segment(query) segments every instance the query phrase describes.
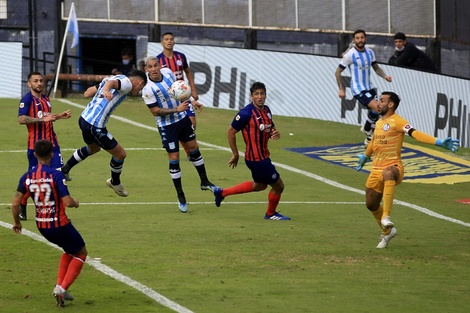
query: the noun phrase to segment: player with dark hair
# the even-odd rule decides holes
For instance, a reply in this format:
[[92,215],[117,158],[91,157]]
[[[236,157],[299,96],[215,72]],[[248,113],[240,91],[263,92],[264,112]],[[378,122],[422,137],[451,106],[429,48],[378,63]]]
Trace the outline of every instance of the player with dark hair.
[[256,82],[250,87],[251,102],[246,107],[239,111],[233,120],[227,132],[228,141],[233,154],[228,164],[233,168],[237,166],[239,158],[239,152],[236,141],[236,133],[241,131],[246,145],[245,158],[245,165],[251,170],[253,181],[247,181],[228,188],[216,188],[214,191],[216,207],[219,207],[224,198],[230,195],[261,191],[266,189],[268,185],[272,188],[268,194],[268,207],[264,218],[271,220],[290,220],[290,218],[275,211],[279,202],[285,185],[270,158],[270,153],[268,149],[268,140],[278,140],[281,134],[276,130],[269,107],[265,105],[267,94],[265,85],[260,82]]
[[371,73],[371,67],[381,77],[390,83],[393,77],[387,76],[377,63],[374,52],[370,48],[366,47],[366,34],[364,30],[360,29],[354,32],[353,37],[354,45],[344,54],[340,63],[335,73],[336,79],[339,89],[338,95],[341,99],[345,99],[345,88],[343,84],[341,74],[346,68],[350,68],[351,80],[350,88],[353,95],[359,102],[363,106],[368,109],[368,113],[366,121],[361,130],[366,136],[364,143],[366,146],[370,141],[374,132],[375,123],[379,118],[377,111],[377,106],[378,102],[376,92],[371,83],[370,77]]
[[[38,72],[30,72],[27,78],[27,83],[30,90],[20,101],[18,113],[18,120],[20,124],[27,126],[28,133],[27,150],[28,164],[28,169],[35,167],[39,163],[34,155],[34,145],[36,141],[43,139],[48,140],[52,142],[54,155],[50,165],[55,168],[60,168],[63,164],[60,148],[57,136],[54,130],[53,122],[60,119],[69,119],[71,116],[71,111],[67,110],[61,113],[57,114],[52,113],[52,107],[48,96],[42,93],[43,89],[43,75]],[[27,220],[26,208],[28,196],[26,194],[22,201],[21,206],[20,219]],[[70,176],[66,176],[67,180],[71,180]]]
[[[193,104],[196,101],[199,112],[203,108],[202,104],[198,102],[198,94],[194,80],[194,76],[186,58],[185,54],[174,50],[175,41],[173,33],[167,32],[161,36],[161,43],[163,47],[163,52],[156,56],[159,61],[161,68],[169,68],[174,74],[177,80],[184,80],[185,75],[190,86],[192,99],[189,101],[187,113],[195,129],[196,129],[196,117]],[[189,151],[186,151],[186,152],[189,157]]]
[[65,306],[64,300],[73,300],[72,295],[67,291],[80,273],[87,256],[87,251],[84,240],[66,216],[66,207],[79,207],[79,202],[70,196],[64,174],[50,166],[52,160],[54,156],[53,149],[53,143],[47,140],[39,140],[34,145],[34,154],[38,161],[38,165],[29,170],[21,177],[12,203],[13,225],[13,231],[19,234],[23,231],[19,215],[21,199],[29,192],[34,200],[36,209],[36,224],[41,234],[50,242],[57,245],[63,249],[58,271],[56,285],[52,292],[56,300],[58,306]]
[[170,97],[169,92],[172,83],[176,81],[176,77],[170,69],[166,68],[161,68],[159,61],[156,57],[151,56],[146,59],[146,70],[148,74],[149,81],[142,91],[142,96],[145,103],[156,120],[159,133],[161,137],[162,143],[167,152],[169,161],[169,171],[177,194],[179,210],[183,213],[187,213],[187,203],[182,186],[179,149],[179,142],[183,143],[183,147],[189,152],[189,160],[192,162],[198,173],[200,178],[200,189],[213,191],[215,187],[209,180],[206,172],[204,160],[199,149],[194,128],[187,114],[188,101],[180,102]]
[[381,240],[376,248],[386,248],[391,239],[398,233],[390,217],[396,185],[400,184],[404,176],[404,167],[401,158],[401,152],[405,134],[410,136],[421,142],[440,146],[453,152],[457,151],[459,147],[459,140],[449,137],[443,140],[431,136],[417,130],[406,120],[394,112],[399,107],[400,99],[396,93],[390,92],[383,92],[378,103],[378,113],[382,116],[377,122],[371,143],[368,145],[364,154],[359,155],[358,165],[355,170],[360,171],[366,162],[373,156],[372,169],[366,183],[366,208],[370,210],[382,231]]
[[106,78],[100,83],[96,93],[85,109],[81,114],[79,121],[79,125],[82,131],[82,136],[87,146],[77,149],[67,162],[61,169],[63,173],[68,173],[73,167],[87,158],[103,149],[112,155],[110,162],[111,178],[107,179],[106,184],[120,196],[124,197],[128,196],[128,192],[121,183],[120,178],[126,153],[124,149],[106,128],[106,124],[114,111],[129,94],[135,96],[140,92],[147,81],[147,76],[143,71],[135,70],[128,77],[124,75],[119,75]]

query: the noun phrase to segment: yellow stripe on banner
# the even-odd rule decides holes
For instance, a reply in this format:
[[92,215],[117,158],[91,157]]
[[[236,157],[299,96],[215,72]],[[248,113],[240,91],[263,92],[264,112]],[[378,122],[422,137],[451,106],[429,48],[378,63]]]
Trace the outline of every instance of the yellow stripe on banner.
[[[430,156],[422,156],[415,158],[413,158],[411,162],[402,156],[405,168],[405,181],[412,183],[437,184],[452,184],[464,182],[470,182],[470,176],[468,172],[470,168],[470,161],[459,157],[447,150],[440,151],[428,148],[407,143],[403,143],[403,146],[410,149],[419,151]],[[418,178],[415,176],[419,176],[423,174],[423,170],[429,173],[434,173],[438,175],[437,177]],[[448,162],[440,162],[432,157],[445,159]],[[424,166],[420,166],[421,163]]]

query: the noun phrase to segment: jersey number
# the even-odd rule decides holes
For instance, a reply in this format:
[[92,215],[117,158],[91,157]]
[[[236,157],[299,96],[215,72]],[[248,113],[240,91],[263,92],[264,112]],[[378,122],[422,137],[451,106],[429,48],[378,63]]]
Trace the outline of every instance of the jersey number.
[[[51,188],[50,184],[44,183],[42,184],[31,184],[29,187],[30,193],[34,195],[34,202],[37,207],[51,207],[55,205],[55,201],[51,201],[50,198],[52,191],[51,193]],[[42,199],[40,199],[40,196],[42,196]]]

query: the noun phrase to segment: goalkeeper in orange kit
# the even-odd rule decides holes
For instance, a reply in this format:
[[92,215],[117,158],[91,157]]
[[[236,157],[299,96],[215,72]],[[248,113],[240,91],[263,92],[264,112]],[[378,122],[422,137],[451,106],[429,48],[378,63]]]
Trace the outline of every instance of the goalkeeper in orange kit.
[[417,130],[410,125],[407,120],[396,114],[395,112],[400,103],[400,99],[398,95],[392,92],[382,92],[378,106],[378,112],[382,118],[377,122],[374,134],[371,142],[367,147],[365,153],[359,155],[358,165],[355,170],[360,171],[373,154],[372,169],[366,183],[366,206],[372,213],[382,231],[381,240],[376,248],[386,248],[390,240],[397,235],[397,231],[390,217],[395,190],[395,186],[403,181],[404,169],[401,157],[401,151],[405,134],[410,136],[423,143],[434,144],[450,150],[455,153],[459,147],[459,139],[453,139],[449,137],[443,140],[439,139]]

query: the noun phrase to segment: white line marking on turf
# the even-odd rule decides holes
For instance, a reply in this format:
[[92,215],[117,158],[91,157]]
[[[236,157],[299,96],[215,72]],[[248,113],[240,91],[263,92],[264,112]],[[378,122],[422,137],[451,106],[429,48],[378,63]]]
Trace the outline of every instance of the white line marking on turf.
[[[80,202],[80,206],[95,205],[95,206],[104,205],[122,206],[129,205],[172,205],[178,202],[84,202],[86,203]],[[327,204],[342,205],[340,204],[349,205],[363,205],[365,202],[359,202],[323,201],[281,201],[280,204]],[[266,201],[256,201],[234,202],[225,202],[225,201],[220,204],[242,205],[251,204],[266,204]],[[188,204],[195,205],[210,205],[215,203],[213,202],[194,202],[188,201]],[[11,203],[0,203],[0,206],[4,206],[11,205]]]
[[[125,150],[132,151],[163,151],[166,149],[162,148],[140,148],[136,147],[134,148],[130,148],[126,147]],[[0,153],[25,153],[26,155],[26,150],[0,150]],[[76,151],[76,148],[61,148],[61,151]],[[207,150],[220,150],[218,149],[204,149]]]
[[[162,305],[180,313],[194,313],[194,312],[174,302],[148,287],[132,279],[99,262],[99,258],[94,259],[90,257],[87,257],[86,263],[104,274],[109,276],[114,279],[123,283],[139,291]],[[63,250],[56,245],[51,243],[41,236],[24,228],[22,230],[22,234],[35,240],[46,244],[61,251]],[[14,225],[0,221],[0,225],[11,230]]]

